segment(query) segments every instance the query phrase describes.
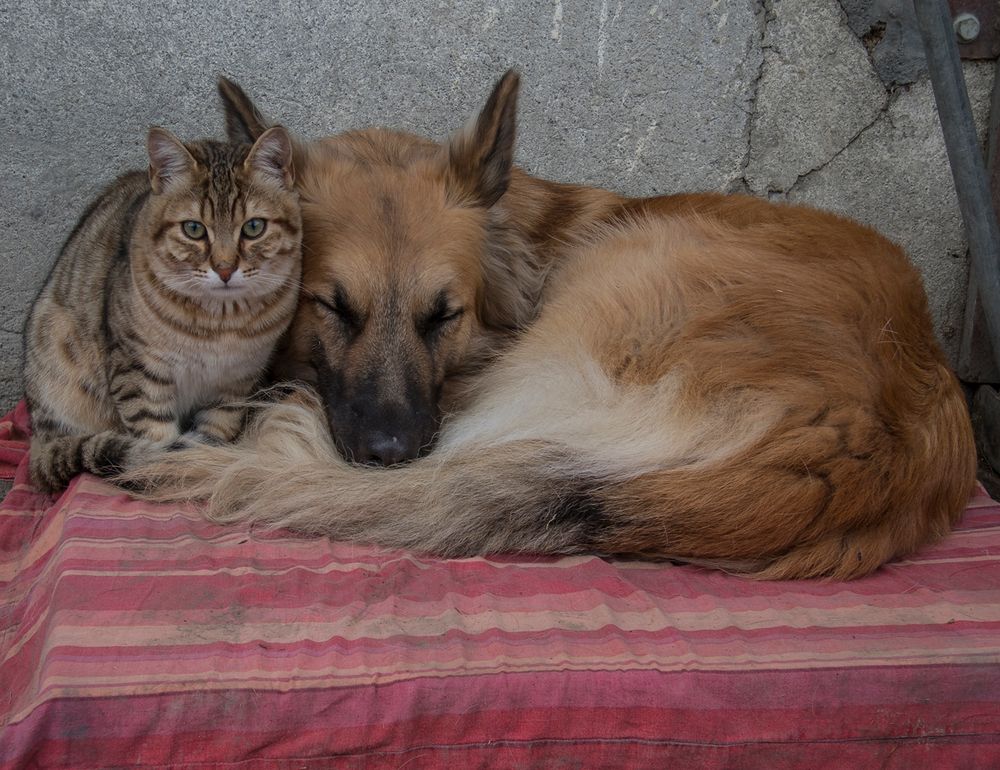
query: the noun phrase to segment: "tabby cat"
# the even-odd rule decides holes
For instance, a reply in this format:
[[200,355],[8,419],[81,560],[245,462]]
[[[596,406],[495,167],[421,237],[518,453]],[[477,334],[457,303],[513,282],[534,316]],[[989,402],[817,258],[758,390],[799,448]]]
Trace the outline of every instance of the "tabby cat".
[[270,128],[253,145],[204,141],[184,144],[163,128],[152,128],[148,133],[149,172],[130,172],[117,179],[85,212],[64,246],[32,309],[25,331],[25,385],[32,421],[30,476],[36,487],[57,491],[82,471],[108,476],[152,450],[180,440],[230,441],[243,429],[243,402],[259,383],[278,340],[290,322],[296,306],[301,270],[301,219],[293,181],[291,140],[283,127]]

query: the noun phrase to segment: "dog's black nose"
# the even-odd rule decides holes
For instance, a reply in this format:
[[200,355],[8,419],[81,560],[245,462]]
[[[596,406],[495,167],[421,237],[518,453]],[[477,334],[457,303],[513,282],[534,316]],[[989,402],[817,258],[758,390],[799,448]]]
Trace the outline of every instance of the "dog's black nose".
[[414,459],[419,455],[420,443],[418,436],[393,435],[380,431],[373,431],[366,436],[363,444],[363,448],[356,460],[366,464],[376,464],[388,466]]

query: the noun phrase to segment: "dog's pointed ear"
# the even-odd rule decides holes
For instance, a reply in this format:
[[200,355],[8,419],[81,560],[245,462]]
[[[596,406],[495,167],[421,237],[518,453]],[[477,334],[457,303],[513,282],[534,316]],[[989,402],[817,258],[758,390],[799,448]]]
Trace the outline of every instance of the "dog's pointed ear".
[[496,84],[488,100],[476,119],[452,137],[448,144],[448,160],[451,190],[456,197],[487,207],[494,205],[504,194],[509,184],[513,162],[516,128],[516,114],[520,75],[514,70],[509,70]]
[[268,125],[260,112],[239,85],[224,76],[220,76],[217,85],[219,95],[222,101],[225,116],[226,132],[228,138],[231,142],[252,144],[267,130]]
[[195,169],[197,164],[194,158],[181,141],[168,130],[158,127],[154,127],[149,130],[147,138],[147,149],[149,157],[149,176],[153,194],[159,194],[187,178]]

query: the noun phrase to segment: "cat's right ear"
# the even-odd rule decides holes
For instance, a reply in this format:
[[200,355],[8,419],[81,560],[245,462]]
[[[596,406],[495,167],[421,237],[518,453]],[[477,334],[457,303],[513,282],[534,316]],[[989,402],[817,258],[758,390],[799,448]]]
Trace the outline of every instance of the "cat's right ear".
[[245,161],[245,167],[275,180],[287,190],[292,190],[294,183],[293,146],[290,136],[282,126],[274,126],[264,131],[251,148]]
[[262,115],[240,86],[224,76],[220,76],[217,85],[219,95],[222,101],[225,120],[227,137],[230,142],[246,144],[252,144],[267,130],[268,126]]
[[149,131],[147,139],[147,148],[150,160],[149,175],[152,189],[155,194],[159,194],[193,172],[197,164],[194,158],[179,139],[170,132],[160,127],[153,127]]

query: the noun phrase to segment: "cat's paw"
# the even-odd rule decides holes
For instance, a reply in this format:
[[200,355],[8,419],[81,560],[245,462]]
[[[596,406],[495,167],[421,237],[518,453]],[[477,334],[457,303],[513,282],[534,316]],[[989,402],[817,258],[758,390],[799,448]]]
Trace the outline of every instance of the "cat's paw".
[[131,482],[127,477],[129,472],[154,464],[163,458],[168,451],[169,442],[131,437],[127,448],[121,457],[113,472],[108,474],[108,478],[118,487],[137,496],[146,491],[147,485],[139,482]]
[[123,469],[128,470],[157,461],[167,452],[172,440],[162,441],[140,438],[133,438],[124,458]]
[[181,434],[177,424],[170,422],[144,424],[142,430],[132,433],[139,439],[143,439],[158,445],[166,445],[179,438]]

